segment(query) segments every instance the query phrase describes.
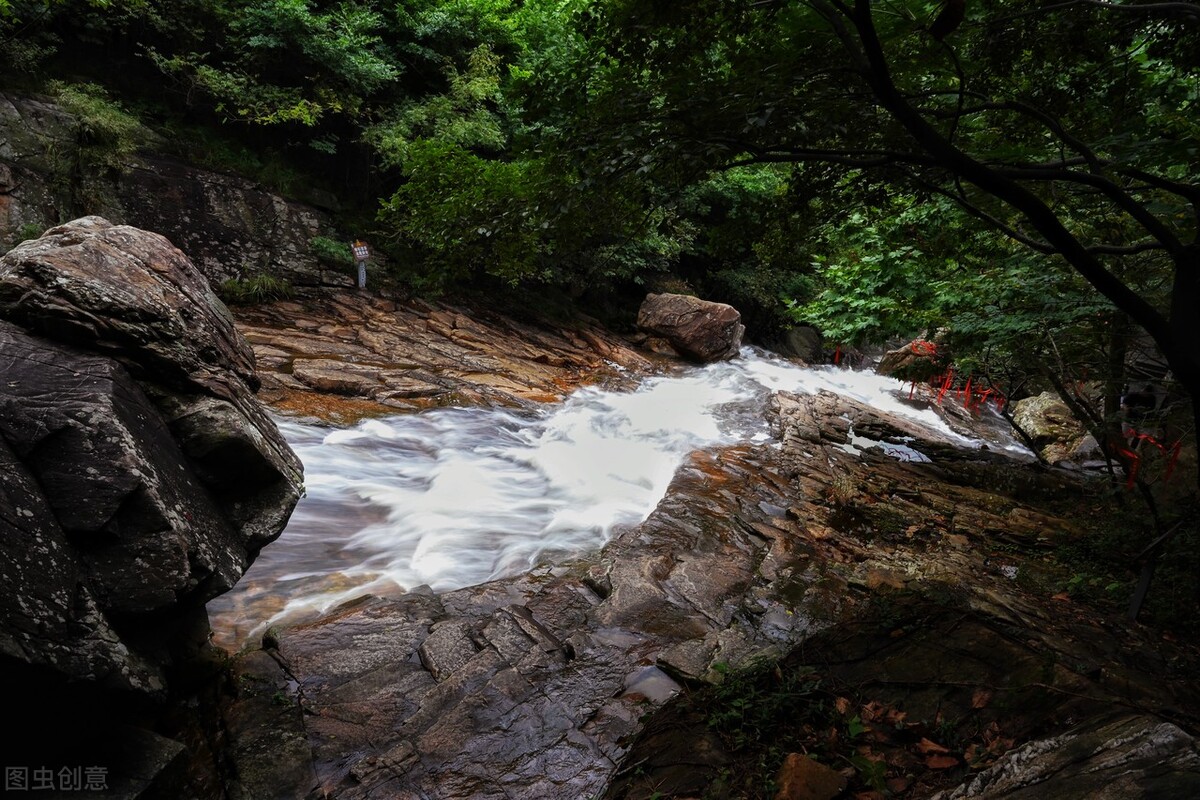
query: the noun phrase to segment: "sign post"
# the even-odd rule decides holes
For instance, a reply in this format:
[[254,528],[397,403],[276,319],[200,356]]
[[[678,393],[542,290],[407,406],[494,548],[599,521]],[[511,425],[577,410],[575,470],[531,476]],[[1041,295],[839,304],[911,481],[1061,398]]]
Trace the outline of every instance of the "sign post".
[[358,273],[358,280],[357,284],[359,290],[365,290],[366,286],[366,263],[370,256],[370,251],[365,242],[356,239],[352,246],[352,252],[357,263]]

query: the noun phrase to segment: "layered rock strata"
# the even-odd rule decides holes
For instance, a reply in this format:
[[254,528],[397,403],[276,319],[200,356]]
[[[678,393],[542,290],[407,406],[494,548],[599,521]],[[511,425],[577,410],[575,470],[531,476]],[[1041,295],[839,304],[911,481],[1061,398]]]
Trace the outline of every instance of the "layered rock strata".
[[501,315],[444,303],[400,302],[359,293],[301,292],[296,298],[239,311],[239,329],[254,347],[263,387],[260,397],[283,411],[345,423],[361,417],[440,406],[477,404],[515,406],[556,400],[585,382],[631,387],[637,377],[659,368],[621,339],[584,317],[569,325],[525,323]]

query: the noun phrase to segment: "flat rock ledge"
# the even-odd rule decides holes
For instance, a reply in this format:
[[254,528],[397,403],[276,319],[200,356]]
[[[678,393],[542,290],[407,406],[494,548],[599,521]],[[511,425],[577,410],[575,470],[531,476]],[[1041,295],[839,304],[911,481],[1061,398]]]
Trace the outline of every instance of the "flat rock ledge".
[[476,309],[416,300],[401,302],[351,292],[303,289],[295,299],[238,310],[238,329],[253,346],[262,383],[261,399],[282,412],[343,423],[370,416],[451,405],[491,405],[518,406],[557,400],[581,385],[591,383],[631,387],[636,377],[658,368],[628,343],[585,318],[568,327],[548,322],[527,323]]

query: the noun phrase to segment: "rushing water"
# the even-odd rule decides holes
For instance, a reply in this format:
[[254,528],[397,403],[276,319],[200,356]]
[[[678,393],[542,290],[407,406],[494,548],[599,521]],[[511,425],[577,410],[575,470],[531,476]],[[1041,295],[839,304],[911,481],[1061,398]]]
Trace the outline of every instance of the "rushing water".
[[[911,419],[962,441],[968,447],[979,444],[953,433],[933,411],[906,404],[898,380],[834,367],[806,368],[746,348],[739,359],[648,379],[633,393],[582,388],[560,403],[529,412],[482,408],[442,409],[366,421],[346,430],[282,420],[279,427],[305,465],[306,492],[281,538],[264,550],[237,588],[208,605],[219,642],[235,647],[273,621],[298,619],[365,593],[390,593],[424,585],[440,590],[468,586],[597,549],[620,527],[640,523],[655,508],[687,453],[695,449],[769,438],[764,401],[776,389],[807,393],[828,389]],[[892,455],[908,458],[902,446]],[[874,444],[856,437],[859,446]]]

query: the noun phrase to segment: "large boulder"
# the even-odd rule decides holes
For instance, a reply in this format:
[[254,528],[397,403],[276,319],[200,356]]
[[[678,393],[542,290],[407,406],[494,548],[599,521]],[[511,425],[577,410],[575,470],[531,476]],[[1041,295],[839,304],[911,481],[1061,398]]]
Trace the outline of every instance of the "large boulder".
[[642,331],[664,337],[684,357],[704,362],[730,359],[738,354],[745,330],[739,312],[730,305],[701,300],[691,295],[665,294],[649,294],[639,309],[637,325]]
[[256,380],[253,353],[189,259],[161,236],[90,217],[56,228],[0,257],[0,556],[0,571],[7,589],[0,597],[0,662],[78,682],[154,695],[163,691],[167,648],[181,621],[201,612],[205,602],[235,584],[260,549],[280,534],[301,491],[302,467],[251,393]]
[[1087,457],[1096,448],[1095,441],[1057,394],[1047,391],[1036,396],[1020,399],[1013,404],[1013,421],[1032,440],[1047,463],[1056,464],[1070,460],[1077,455]]
[[768,348],[785,357],[797,359],[809,364],[819,363],[823,360],[824,352],[824,345],[822,336],[816,328],[806,325],[799,325],[770,337],[765,343]]

